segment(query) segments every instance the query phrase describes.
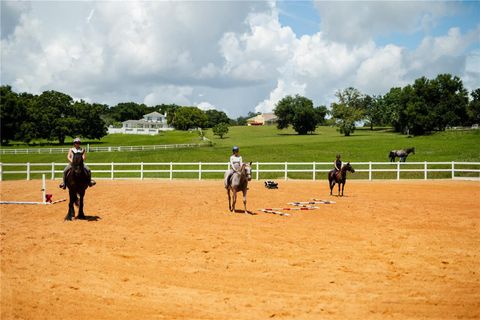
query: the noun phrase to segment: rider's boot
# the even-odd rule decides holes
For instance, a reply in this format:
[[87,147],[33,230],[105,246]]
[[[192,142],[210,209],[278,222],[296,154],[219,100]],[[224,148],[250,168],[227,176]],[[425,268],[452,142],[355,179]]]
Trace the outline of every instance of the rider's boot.
[[65,190],[66,189],[65,172],[63,175],[63,181],[59,186],[59,188],[61,188]]

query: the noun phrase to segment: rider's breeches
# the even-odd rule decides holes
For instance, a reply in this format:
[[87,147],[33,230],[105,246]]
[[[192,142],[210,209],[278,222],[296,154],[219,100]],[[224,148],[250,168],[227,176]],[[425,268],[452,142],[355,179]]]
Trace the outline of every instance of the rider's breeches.
[[228,173],[227,177],[224,182],[225,184],[225,188],[228,188],[228,185],[234,172],[236,172],[232,169],[230,169],[227,171]]

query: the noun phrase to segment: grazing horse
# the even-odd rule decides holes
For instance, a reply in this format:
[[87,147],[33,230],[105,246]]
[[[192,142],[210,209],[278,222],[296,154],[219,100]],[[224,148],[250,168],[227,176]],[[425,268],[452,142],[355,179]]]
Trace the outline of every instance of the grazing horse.
[[64,220],[72,220],[75,216],[74,204],[78,205],[79,209],[77,219],[86,219],[83,211],[85,190],[87,189],[89,181],[89,176],[84,167],[82,154],[78,153],[74,153],[71,165],[72,167],[66,174],[66,185],[69,190],[69,209],[67,214]]
[[397,156],[398,157],[400,158],[400,162],[405,162],[408,155],[411,153],[415,154],[415,147],[411,147],[413,148],[409,148],[400,150],[391,150],[389,154],[390,162],[394,162]]
[[335,170],[331,170],[328,174],[329,185],[330,189],[330,195],[332,195],[332,191],[335,184],[336,182],[338,185],[338,194],[340,197],[340,187],[341,189],[341,196],[343,196],[345,183],[346,183],[347,171],[354,173],[355,171],[349,162],[342,166],[340,170],[335,174]]
[[[235,208],[237,197],[237,192],[242,191],[243,194],[244,212],[248,213],[246,205],[246,199],[248,183],[251,179],[251,162],[249,163],[244,163],[238,172],[234,172],[231,178],[231,182],[228,185],[227,190],[229,205],[229,210],[235,213]],[[228,170],[225,174],[225,180],[228,176]],[[233,194],[231,198],[230,191],[231,190]]]

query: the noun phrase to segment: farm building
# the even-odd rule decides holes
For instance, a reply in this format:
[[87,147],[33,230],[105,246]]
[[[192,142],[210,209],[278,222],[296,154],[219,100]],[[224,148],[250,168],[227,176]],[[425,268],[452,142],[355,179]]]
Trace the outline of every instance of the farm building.
[[122,122],[122,128],[108,127],[108,134],[116,133],[131,134],[146,134],[153,135],[157,134],[161,131],[173,130],[174,129],[167,124],[166,116],[160,113],[156,112],[152,112],[144,115],[143,119],[137,120],[127,120]]
[[264,113],[248,119],[247,118],[247,122],[248,126],[263,125],[272,125],[276,123],[277,121],[277,117],[272,113]]

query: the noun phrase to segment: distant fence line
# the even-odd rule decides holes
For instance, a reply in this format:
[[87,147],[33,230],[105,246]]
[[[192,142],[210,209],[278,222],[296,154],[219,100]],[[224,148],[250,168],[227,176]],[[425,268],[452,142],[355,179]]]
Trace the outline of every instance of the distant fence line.
[[[152,145],[130,146],[115,146],[91,147],[87,144],[87,152],[120,152],[141,151],[164,150],[168,149],[185,148],[192,148],[206,146],[210,144],[204,143],[192,143],[188,144],[174,144]],[[0,154],[50,154],[67,153],[71,147],[66,147],[62,148],[41,148],[19,149],[0,149]]]
[[[88,163],[95,179],[152,179],[159,178],[168,179],[181,178],[208,179],[215,178],[220,180],[230,164],[225,162],[173,162],[151,163],[144,162],[128,163],[112,163]],[[446,162],[370,162],[351,162],[355,170],[354,174],[349,174],[350,178],[374,180],[375,179],[425,179],[480,179],[480,162],[460,162],[456,161]],[[252,166],[252,178],[257,180],[262,179],[307,179],[311,180],[326,179],[326,173],[332,169],[332,162],[254,162]],[[36,177],[41,178],[41,174],[48,174],[50,179],[61,178],[65,163],[53,163],[0,163],[0,181],[5,178],[29,180]]]

